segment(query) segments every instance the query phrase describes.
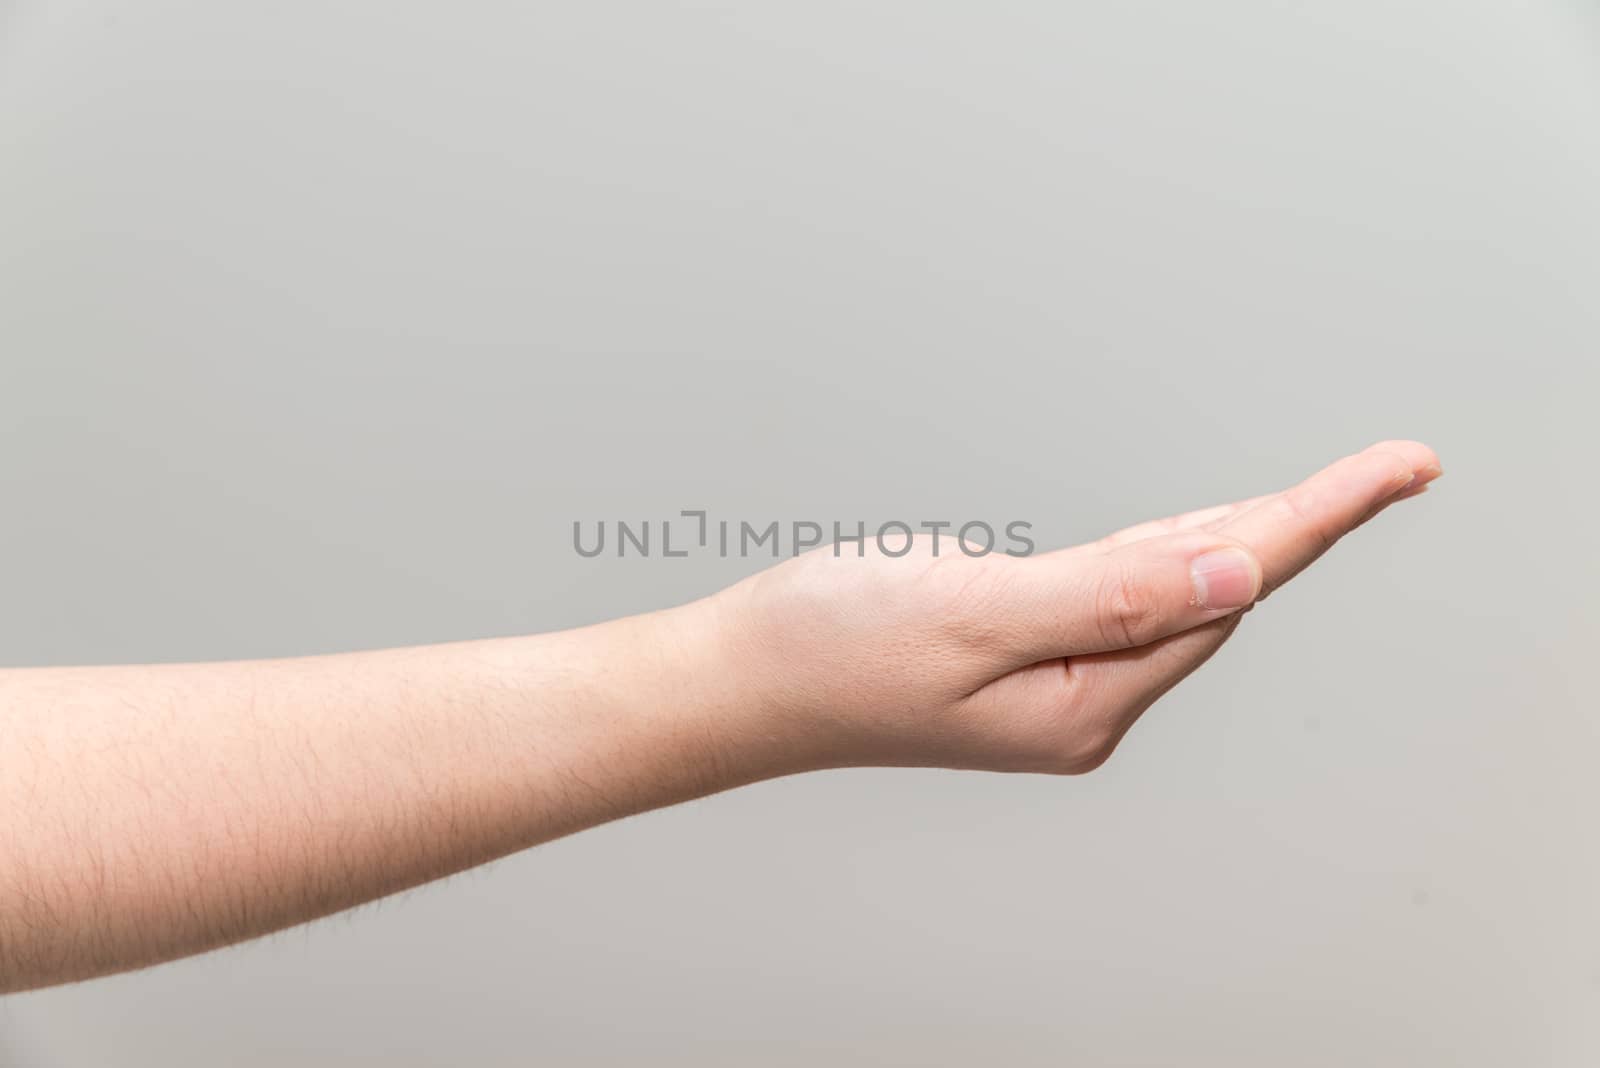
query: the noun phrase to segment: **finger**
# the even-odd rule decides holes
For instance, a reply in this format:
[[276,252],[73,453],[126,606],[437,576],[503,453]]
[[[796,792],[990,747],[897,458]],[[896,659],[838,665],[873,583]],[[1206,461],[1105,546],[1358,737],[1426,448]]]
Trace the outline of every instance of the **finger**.
[[1416,497],[1425,493],[1432,487],[1428,484],[1412,485],[1387,500],[1374,509],[1363,522],[1367,521],[1394,503]]
[[1442,466],[1435,460],[1415,469],[1413,481],[1399,492],[1386,499],[1370,510],[1357,525],[1358,527],[1370,521],[1393,504],[1419,496],[1426,492],[1434,480],[1442,476]]
[[[1149,537],[1193,529],[1215,531],[1232,518],[1282,495],[1280,491],[1235,502],[1210,507],[1142,523],[1117,531],[1081,548],[1102,551]],[[1385,500],[1372,510],[1362,522],[1368,521],[1390,505],[1421,493],[1421,488],[1442,474],[1442,470],[1432,450],[1415,442],[1396,440],[1379,443],[1364,451],[1386,450],[1393,451],[1413,464],[1413,481],[1407,489]]]
[[1264,577],[1260,563],[1249,549],[1228,537],[1200,532],[1186,532],[1141,540],[1101,554],[1053,553],[1014,561],[1010,579],[998,599],[1007,662],[1019,665],[1050,659],[1143,645],[1216,619],[1256,600]]
[[[1334,536],[1363,523],[1397,501],[1422,494],[1443,471],[1431,449],[1414,442],[1384,442],[1332,466],[1292,490],[1269,496],[1254,508],[1217,525],[1216,532],[1239,536],[1263,555],[1266,580],[1281,583],[1320,554],[1321,548],[1307,549],[1303,523],[1321,521],[1320,533]],[[1244,619],[1244,612],[1234,612],[1217,620],[1140,647],[1075,657],[1067,661],[1064,702],[1076,711],[1071,756],[1078,770],[1089,770],[1107,759],[1125,733],[1157,700],[1210,659]],[[1278,519],[1275,537],[1251,543],[1251,530],[1264,527]],[[1385,488],[1385,457],[1400,461],[1392,476],[1399,492]],[[1294,521],[1281,521],[1283,509],[1293,509]],[[1364,498],[1371,503],[1364,510],[1359,503]]]
[[[1359,527],[1395,503],[1420,495],[1426,486],[1442,475],[1442,469],[1435,454],[1426,446],[1416,442],[1395,440],[1378,443],[1363,451],[1367,453],[1385,451],[1393,453],[1412,465],[1412,479],[1402,490],[1382,500],[1368,511],[1354,526]],[[1258,498],[1251,503],[1252,508],[1283,496],[1284,491]],[[1217,531],[1225,525],[1227,520],[1203,524],[1202,529]]]
[[[1334,464],[1290,490],[1259,499],[1255,505],[1223,506],[1221,520],[1190,512],[1201,529],[1137,539],[1101,552],[1068,550],[1019,561],[1012,571],[1017,581],[1006,590],[1001,634],[1007,663],[1020,664],[1142,645],[1224,616],[1285,582],[1406,486],[1438,474],[1437,459],[1428,447],[1411,442],[1385,442]],[[1262,580],[1253,584],[1248,577],[1258,563]]]
[[1416,442],[1385,442],[1334,463],[1302,483],[1220,524],[1214,533],[1238,540],[1252,549],[1263,564],[1264,593],[1276,589],[1309,565],[1343,536],[1377,512],[1419,477],[1434,478],[1439,463],[1429,448]]
[[1173,516],[1145,522],[1119,530],[1090,544],[1093,548],[1103,551],[1152,537],[1194,529],[1205,529],[1260,503],[1272,494],[1196,510]]

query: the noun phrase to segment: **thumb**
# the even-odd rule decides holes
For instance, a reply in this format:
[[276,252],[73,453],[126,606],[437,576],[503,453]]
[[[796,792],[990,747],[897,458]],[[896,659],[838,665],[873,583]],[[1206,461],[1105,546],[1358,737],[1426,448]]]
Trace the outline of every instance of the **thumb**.
[[1262,588],[1263,568],[1253,551],[1236,539],[1208,532],[1185,532],[1137,541],[1104,553],[1059,552],[1016,561],[1021,573],[1009,590],[1007,642],[1019,665],[1055,658],[1142,646],[1220,618],[1254,602]]

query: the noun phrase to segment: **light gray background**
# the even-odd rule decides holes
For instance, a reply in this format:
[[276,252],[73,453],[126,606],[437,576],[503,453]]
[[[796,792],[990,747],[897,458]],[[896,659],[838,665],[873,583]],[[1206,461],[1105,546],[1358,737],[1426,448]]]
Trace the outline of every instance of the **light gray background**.
[[1600,352],[1600,17],[1576,0],[1034,3],[28,3],[0,8],[0,657],[14,664],[271,656],[552,629],[690,599],[755,568],[753,561],[576,559],[571,520],[660,517],[690,506],[753,519],[1030,518],[1044,546],[1082,540],[1129,521],[1272,489],[1374,438],[1414,435],[1437,446],[1449,471],[1438,491],[1360,534],[1245,625],[1225,654],[1149,714],[1106,769],[1081,779],[866,770],[784,780],[616,824],[312,928],[147,973],[0,1001],[0,1064],[24,1066],[277,1064],[1578,1065],[1600,1064],[1600,876],[1594,663],[1596,354]]

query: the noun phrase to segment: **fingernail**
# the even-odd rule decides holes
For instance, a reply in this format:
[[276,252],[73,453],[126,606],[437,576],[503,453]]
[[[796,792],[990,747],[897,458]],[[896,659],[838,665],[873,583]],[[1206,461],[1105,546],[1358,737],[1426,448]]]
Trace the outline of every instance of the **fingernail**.
[[1240,548],[1224,548],[1204,553],[1191,562],[1191,573],[1196,605],[1205,609],[1224,610],[1244,607],[1254,600],[1258,587],[1258,569],[1252,557]]

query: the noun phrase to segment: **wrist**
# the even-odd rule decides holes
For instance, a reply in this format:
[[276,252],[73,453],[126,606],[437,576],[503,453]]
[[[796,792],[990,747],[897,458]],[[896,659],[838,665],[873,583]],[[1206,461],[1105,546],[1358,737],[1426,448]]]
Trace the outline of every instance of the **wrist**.
[[746,584],[738,584],[696,601],[640,618],[657,633],[653,646],[662,651],[657,668],[661,684],[674,695],[674,706],[705,740],[721,789],[828,766],[826,739],[812,718],[796,705],[790,670],[762,636],[759,615],[752,607]]

